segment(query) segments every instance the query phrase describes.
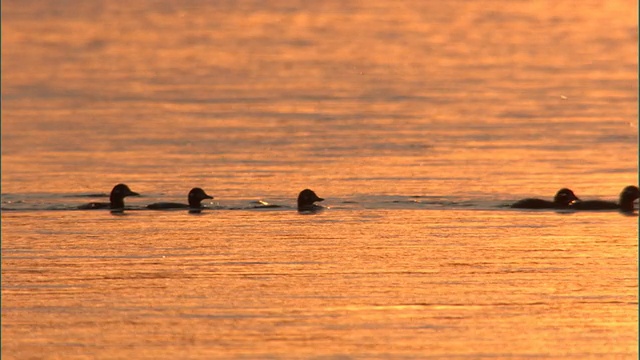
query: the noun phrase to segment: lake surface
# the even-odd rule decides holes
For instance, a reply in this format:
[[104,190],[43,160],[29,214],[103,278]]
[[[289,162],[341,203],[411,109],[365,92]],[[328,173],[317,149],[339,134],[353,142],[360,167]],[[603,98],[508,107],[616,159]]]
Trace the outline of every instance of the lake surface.
[[[127,4],[105,1],[12,1],[2,2],[2,357],[8,359],[56,358],[313,359],[534,359],[636,359],[638,355],[638,216],[611,211],[583,212],[515,210],[506,206],[524,197],[551,199],[559,188],[569,187],[582,199],[616,200],[623,187],[638,183],[638,9],[635,1],[446,1],[317,1],[144,1]],[[186,201],[187,192],[196,185],[215,197],[201,213],[144,210],[144,205],[159,201]],[[105,201],[116,183],[125,183],[142,196],[127,198],[124,214],[75,209],[84,202]],[[294,205],[298,193],[307,187],[316,191],[328,209],[315,214],[299,214]],[[278,208],[253,208],[258,200],[282,206]]]

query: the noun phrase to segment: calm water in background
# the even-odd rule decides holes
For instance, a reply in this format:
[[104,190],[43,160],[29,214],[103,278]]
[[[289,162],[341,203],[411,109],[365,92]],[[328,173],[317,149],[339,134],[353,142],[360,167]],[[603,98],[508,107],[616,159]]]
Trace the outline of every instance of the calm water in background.
[[[3,358],[628,358],[638,357],[638,217],[609,212],[513,211],[502,206],[528,195],[550,199],[560,187],[570,187],[582,198],[616,199],[623,186],[638,183],[638,67],[637,5],[634,1],[426,2],[398,1],[361,2],[235,1],[136,2],[126,5],[105,1],[82,2],[6,1],[2,2],[2,354]],[[125,201],[134,208],[159,200],[186,201],[187,190],[198,185],[216,197],[203,214],[134,210],[117,217],[106,211],[71,211],[76,205],[101,198],[86,195],[107,193],[121,181],[144,196]],[[315,215],[299,215],[293,208],[298,191],[313,188],[331,209]],[[269,210],[230,210],[260,199],[286,207]]]

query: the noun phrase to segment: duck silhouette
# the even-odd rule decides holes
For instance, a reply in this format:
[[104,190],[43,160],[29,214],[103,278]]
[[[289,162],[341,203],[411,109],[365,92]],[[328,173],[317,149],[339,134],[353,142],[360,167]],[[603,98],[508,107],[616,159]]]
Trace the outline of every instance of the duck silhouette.
[[204,190],[198,187],[195,187],[190,190],[188,194],[188,204],[168,202],[162,202],[154,203],[147,205],[148,209],[160,210],[167,209],[180,209],[201,210],[202,208],[201,201],[207,199],[212,199],[215,197],[206,194]]
[[570,209],[581,210],[619,210],[623,212],[634,212],[634,201],[639,198],[640,192],[639,187],[631,185],[624,188],[620,194],[618,203],[600,200],[590,200],[575,202],[570,205]]
[[324,199],[317,196],[315,192],[309,189],[303,189],[299,194],[297,200],[297,207],[299,212],[306,211],[304,212],[311,211],[317,211],[325,208],[314,203],[318,201],[323,201]]
[[88,210],[99,209],[105,209],[109,208],[114,212],[120,212],[124,210],[124,198],[128,196],[138,196],[139,194],[131,190],[127,185],[123,184],[117,184],[112,190],[110,194],[110,203],[100,202],[93,202],[79,206],[78,209]]
[[565,209],[569,208],[569,205],[580,200],[574,193],[573,191],[567,188],[561,188],[556,194],[553,201],[549,201],[541,199],[533,198],[528,198],[520,200],[516,202],[510,206],[511,208],[526,209]]

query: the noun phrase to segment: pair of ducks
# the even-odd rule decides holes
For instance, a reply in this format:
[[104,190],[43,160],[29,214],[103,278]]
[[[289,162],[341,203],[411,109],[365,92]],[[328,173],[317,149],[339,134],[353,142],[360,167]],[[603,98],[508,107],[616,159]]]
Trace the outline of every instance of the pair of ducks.
[[600,200],[591,200],[583,201],[578,198],[571,189],[564,188],[559,190],[556,194],[553,201],[531,198],[521,200],[511,205],[510,208],[531,209],[557,209],[580,210],[619,210],[623,212],[634,212],[634,201],[640,197],[639,187],[631,185],[624,188],[620,194],[619,203]]
[[[197,187],[190,190],[188,194],[188,204],[165,202],[154,203],[146,206],[146,208],[155,210],[168,209],[188,209],[192,212],[199,212],[202,208],[201,201],[208,199],[213,199],[214,197],[207,194],[203,189]],[[115,212],[120,212],[124,210],[124,198],[130,196],[137,196],[141,194],[132,191],[126,184],[118,184],[112,190],[110,194],[110,203],[99,203],[95,202],[79,206],[79,209],[104,209],[108,208]],[[299,193],[297,203],[299,211],[316,211],[324,208],[313,203],[325,200],[319,197],[311,189],[305,189]]]

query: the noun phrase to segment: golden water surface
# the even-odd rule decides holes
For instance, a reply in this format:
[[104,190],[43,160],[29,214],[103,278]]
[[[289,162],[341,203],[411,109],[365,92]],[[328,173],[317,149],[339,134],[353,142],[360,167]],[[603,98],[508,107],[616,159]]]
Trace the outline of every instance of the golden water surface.
[[[551,199],[558,189],[569,186],[580,198],[614,200],[625,186],[638,183],[638,13],[635,1],[248,1],[11,1],[2,1],[2,357],[8,359],[72,358],[145,359],[172,358],[491,359],[634,359],[638,357],[638,216],[614,212],[517,211],[504,206],[524,197]],[[125,183],[142,196],[125,199],[132,209],[118,216],[106,211],[74,211],[79,204],[102,199],[116,183]],[[188,190],[197,185],[215,197],[201,214],[144,210],[144,205],[158,201],[185,201]],[[330,209],[306,216],[295,211],[295,197],[304,187],[314,189]],[[251,209],[257,199],[283,206],[275,209]]]

